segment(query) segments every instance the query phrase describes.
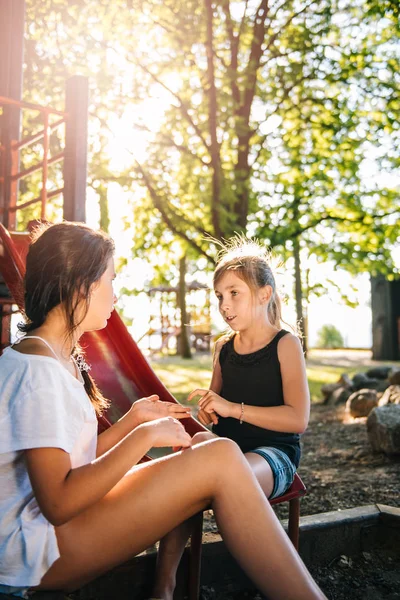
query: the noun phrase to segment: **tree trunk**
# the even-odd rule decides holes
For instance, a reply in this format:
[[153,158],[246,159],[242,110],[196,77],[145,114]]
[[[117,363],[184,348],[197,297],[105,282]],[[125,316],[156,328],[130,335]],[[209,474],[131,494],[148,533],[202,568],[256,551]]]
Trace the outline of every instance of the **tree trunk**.
[[213,42],[213,9],[211,0],[205,0],[207,32],[206,43],[208,88],[207,92],[208,96],[210,146],[212,174],[212,200],[211,209],[214,234],[219,240],[222,236],[222,232],[220,220],[221,188],[221,177],[222,173],[221,166],[220,150],[217,135],[218,112],[217,97],[217,92],[215,82],[214,55]]
[[178,297],[181,319],[180,349],[181,358],[191,358],[191,352],[189,335],[189,331],[186,307],[186,286],[185,282],[186,266],[186,259],[184,255],[180,260],[179,267],[179,292]]
[[235,170],[236,196],[237,200],[234,207],[234,211],[236,219],[235,224],[235,230],[239,229],[245,231],[247,224],[249,205],[249,183],[251,171],[249,164],[249,160],[250,142],[251,134],[249,126],[247,122],[245,128],[248,130],[245,135],[238,135],[238,155],[237,164]]
[[302,334],[302,344],[305,356],[307,356],[307,344],[308,340],[306,339],[305,332],[305,326],[303,310],[303,297],[301,277],[300,245],[298,237],[293,240],[293,253],[295,266],[294,270],[295,282],[295,289],[296,311],[297,322]]
[[100,221],[100,229],[108,233],[109,231],[110,219],[109,215],[108,198],[108,189],[107,185],[100,185],[97,190],[99,194]]

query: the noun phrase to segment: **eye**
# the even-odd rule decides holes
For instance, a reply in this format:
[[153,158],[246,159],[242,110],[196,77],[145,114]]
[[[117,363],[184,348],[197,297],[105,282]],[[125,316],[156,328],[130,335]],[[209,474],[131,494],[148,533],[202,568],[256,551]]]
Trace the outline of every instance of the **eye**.
[[231,295],[233,296],[235,296],[239,293],[237,291],[233,290],[232,289]]

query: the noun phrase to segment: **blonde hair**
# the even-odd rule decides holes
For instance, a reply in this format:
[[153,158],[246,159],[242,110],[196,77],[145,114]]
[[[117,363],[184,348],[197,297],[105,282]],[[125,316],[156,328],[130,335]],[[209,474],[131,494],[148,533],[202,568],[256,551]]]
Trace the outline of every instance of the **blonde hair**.
[[272,288],[272,293],[268,305],[268,316],[272,325],[280,329],[283,323],[289,326],[296,335],[299,335],[298,328],[288,324],[282,318],[282,302],[277,288],[274,274],[272,269],[273,263],[279,264],[270,250],[264,248],[260,242],[256,240],[237,235],[229,239],[219,243],[221,248],[217,257],[217,263],[213,278],[213,286],[215,287],[217,283],[226,272],[232,271],[249,286],[250,289],[254,294],[258,289],[268,285]]

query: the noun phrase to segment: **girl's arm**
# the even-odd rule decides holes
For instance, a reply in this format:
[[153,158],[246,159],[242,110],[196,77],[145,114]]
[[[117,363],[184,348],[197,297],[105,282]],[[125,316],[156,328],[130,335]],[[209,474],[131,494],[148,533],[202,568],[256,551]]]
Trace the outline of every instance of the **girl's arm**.
[[[222,347],[230,337],[225,336],[217,340],[215,347],[213,358],[213,368],[211,381],[209,389],[217,394],[219,394],[222,388],[222,374],[219,359],[220,352]],[[200,408],[198,412],[197,417],[201,424],[207,426],[211,424],[218,424],[218,418],[215,412],[207,413]],[[192,398],[193,392],[188,399]]]
[[112,448],[133,430],[140,425],[140,423],[130,409],[126,414],[122,416],[119,420],[110,427],[97,436],[97,457],[99,457]]
[[279,432],[298,433],[303,433],[307,427],[309,418],[310,400],[303,353],[300,341],[294,335],[286,335],[278,343],[278,355],[281,371],[284,401],[284,405],[275,407],[257,407],[246,404],[245,397],[242,415],[242,404],[231,403],[212,392],[202,394],[203,390],[195,390],[203,396],[199,403],[201,410],[207,413],[213,411],[222,416],[236,418],[257,426]]
[[190,447],[191,439],[179,421],[172,418],[164,418],[140,425],[125,437],[110,450],[89,464],[73,469],[71,467],[70,454],[58,448],[33,448],[25,451],[26,461],[30,479],[36,499],[42,512],[49,522],[56,526],[64,524],[105,496],[144,455],[153,446],[171,446]]
[[226,335],[217,341],[215,347],[213,359],[213,368],[212,377],[209,389],[218,394],[219,394],[222,388],[222,375],[220,363],[219,358],[222,347],[229,339]]

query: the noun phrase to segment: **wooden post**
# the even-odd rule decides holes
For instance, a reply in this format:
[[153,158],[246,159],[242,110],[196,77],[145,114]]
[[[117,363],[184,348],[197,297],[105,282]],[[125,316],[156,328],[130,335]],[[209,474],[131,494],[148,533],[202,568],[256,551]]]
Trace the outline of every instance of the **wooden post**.
[[374,360],[391,360],[395,361],[400,359],[400,280],[388,281],[384,275],[380,274],[371,278],[371,298],[372,320],[372,356]]
[[181,331],[180,336],[180,347],[178,351],[182,358],[191,358],[190,335],[186,303],[186,292],[187,292],[185,279],[186,271],[186,258],[184,254],[180,259],[179,264],[179,285],[178,302],[180,310],[180,327]]
[[[0,95],[19,101],[22,99],[23,53],[25,10],[25,0],[0,0]],[[19,152],[12,151],[12,143],[20,140],[20,107],[8,105],[3,108],[0,129],[0,143],[2,150],[0,157],[1,170],[0,175],[4,180],[0,182],[0,220],[8,229],[15,229],[16,220],[15,213],[8,214],[7,208],[15,205],[18,188],[18,182],[12,182],[11,175],[19,170]]]
[[307,356],[308,346],[308,341],[305,335],[305,327],[303,309],[303,293],[301,275],[301,270],[300,247],[299,238],[295,237],[293,240],[293,252],[295,268],[294,267],[295,275],[295,291],[296,309],[297,321],[302,333],[302,340],[301,340],[305,357]]
[[88,89],[88,78],[81,76],[73,76],[67,81],[66,94],[66,105],[65,109],[67,113],[64,170],[64,201],[63,216],[65,220],[85,222],[86,217],[85,206],[86,202],[87,170]]

